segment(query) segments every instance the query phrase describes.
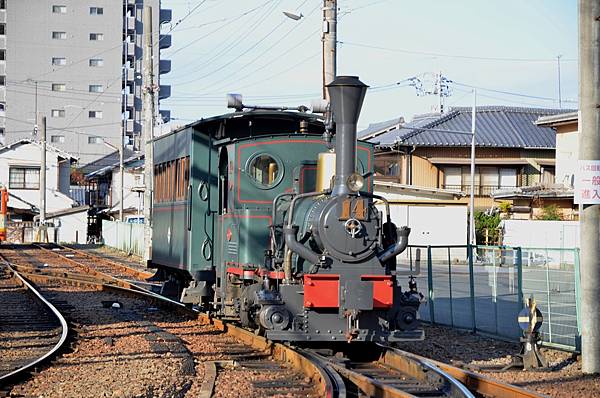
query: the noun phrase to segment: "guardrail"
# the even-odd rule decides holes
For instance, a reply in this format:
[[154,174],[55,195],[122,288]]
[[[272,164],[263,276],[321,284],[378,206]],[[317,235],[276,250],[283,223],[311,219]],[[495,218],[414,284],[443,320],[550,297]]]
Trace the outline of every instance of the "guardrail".
[[533,296],[544,316],[542,331],[543,340],[546,345],[574,351],[579,351],[581,331],[579,253],[579,249],[491,246],[410,246],[407,254],[410,268],[419,260],[422,273],[417,279],[420,290],[426,295],[426,301],[420,310],[421,319],[432,323],[467,329],[517,341],[522,334],[517,322],[517,314],[523,307],[526,299]]

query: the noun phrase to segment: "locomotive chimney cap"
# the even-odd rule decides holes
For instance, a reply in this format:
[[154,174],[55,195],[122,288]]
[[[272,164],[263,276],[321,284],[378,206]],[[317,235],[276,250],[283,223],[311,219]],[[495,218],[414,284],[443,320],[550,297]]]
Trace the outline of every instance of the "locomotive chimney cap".
[[[360,112],[368,86],[359,80],[358,76],[337,76],[327,87],[330,97],[330,103],[334,121],[338,124],[356,124],[359,118]],[[356,139],[356,130],[350,133],[347,139]]]
[[365,87],[365,88],[370,87],[364,83],[360,81],[358,76],[336,76],[334,80],[330,83],[325,86],[327,87],[344,86]]

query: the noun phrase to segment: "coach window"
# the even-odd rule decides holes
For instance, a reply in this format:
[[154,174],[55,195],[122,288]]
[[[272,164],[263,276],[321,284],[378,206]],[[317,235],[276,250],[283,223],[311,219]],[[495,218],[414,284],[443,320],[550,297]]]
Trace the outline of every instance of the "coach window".
[[271,188],[278,184],[282,178],[283,172],[282,163],[274,157],[268,154],[256,154],[248,161],[246,171],[256,185],[260,188],[266,189]]

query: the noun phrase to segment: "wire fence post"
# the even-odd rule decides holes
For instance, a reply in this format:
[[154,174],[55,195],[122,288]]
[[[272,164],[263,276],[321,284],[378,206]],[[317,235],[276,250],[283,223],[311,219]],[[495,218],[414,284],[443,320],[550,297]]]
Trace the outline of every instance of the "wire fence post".
[[432,324],[435,324],[434,300],[433,281],[432,257],[431,246],[427,246],[427,256],[428,278],[428,294],[429,304],[430,320]]
[[452,281],[452,277],[451,260],[451,256],[450,247],[447,248],[448,252],[448,278],[449,292],[450,308],[450,312],[451,326],[454,327],[453,310],[453,302]]
[[474,254],[472,245],[468,243],[467,247],[468,257],[469,274],[470,294],[471,310],[472,324],[472,328],[473,332],[476,332],[476,320],[475,315],[476,317],[475,306],[475,291],[474,274],[473,263],[474,265],[473,254]]
[[574,263],[575,293],[576,312],[577,326],[577,330],[580,337],[582,332],[581,329],[582,322],[581,317],[581,307],[580,309],[581,301],[580,303],[581,298],[580,281],[581,283],[580,276],[580,255],[579,250],[577,247],[574,251],[574,255],[575,259]]
[[517,299],[519,311],[523,308],[523,299],[524,301],[523,292],[523,281],[522,258],[522,248],[520,247],[515,248],[516,252],[516,257],[517,277]]
[[[492,295],[492,299],[494,307],[494,315],[495,333],[498,334],[498,308],[497,299],[498,295],[497,278],[497,271],[496,250],[494,247],[492,250],[492,268],[493,266],[492,273],[493,278]],[[502,249],[498,249],[501,258],[502,255]]]
[[546,294],[547,298],[548,326],[549,342],[552,343],[552,317],[550,289],[550,274],[548,257],[547,253],[549,252],[546,250],[545,264],[546,266]]

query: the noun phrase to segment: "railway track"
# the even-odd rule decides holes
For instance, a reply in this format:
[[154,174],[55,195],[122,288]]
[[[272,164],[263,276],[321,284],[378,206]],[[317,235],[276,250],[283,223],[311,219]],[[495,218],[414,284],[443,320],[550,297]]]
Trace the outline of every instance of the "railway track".
[[[248,331],[201,313],[193,313],[201,324],[211,326],[236,340],[220,342],[225,352],[216,360],[203,360],[205,379],[198,396],[209,397],[214,393],[217,377],[223,372],[230,374],[237,369],[286,374],[286,380],[256,381],[258,387],[270,392],[279,391],[283,394],[309,396],[310,386],[317,387],[317,396],[336,397],[340,398],[358,396],[397,397],[484,397],[539,398],[539,395],[511,385],[495,381],[484,376],[389,347],[382,346],[362,347],[354,352],[347,350],[341,354],[331,350],[316,350],[296,348],[269,341]],[[2,250],[0,254],[6,261],[17,260],[16,268],[34,282],[93,287],[98,290],[109,290],[143,297],[157,304],[190,314],[190,309],[181,304],[123,280],[123,274],[119,267],[94,267],[88,263],[96,257],[83,254],[68,256],[70,250],[52,250],[56,247],[43,247],[20,255]],[[61,265],[43,266],[48,258],[59,259],[69,259]],[[275,359],[286,365],[282,368],[269,362],[269,358]],[[92,268],[93,272],[85,272],[82,263],[87,267]],[[179,332],[175,329],[168,331],[176,336]],[[304,375],[305,379],[297,377],[298,372]],[[36,256],[42,252],[42,259]],[[187,338],[186,331],[181,338]]]
[[0,386],[20,378],[24,374],[39,366],[56,354],[66,342],[69,329],[66,320],[56,307],[52,304],[31,284],[16,271],[6,264],[0,264],[0,294],[2,298],[0,308],[0,351],[2,359],[0,363]]

